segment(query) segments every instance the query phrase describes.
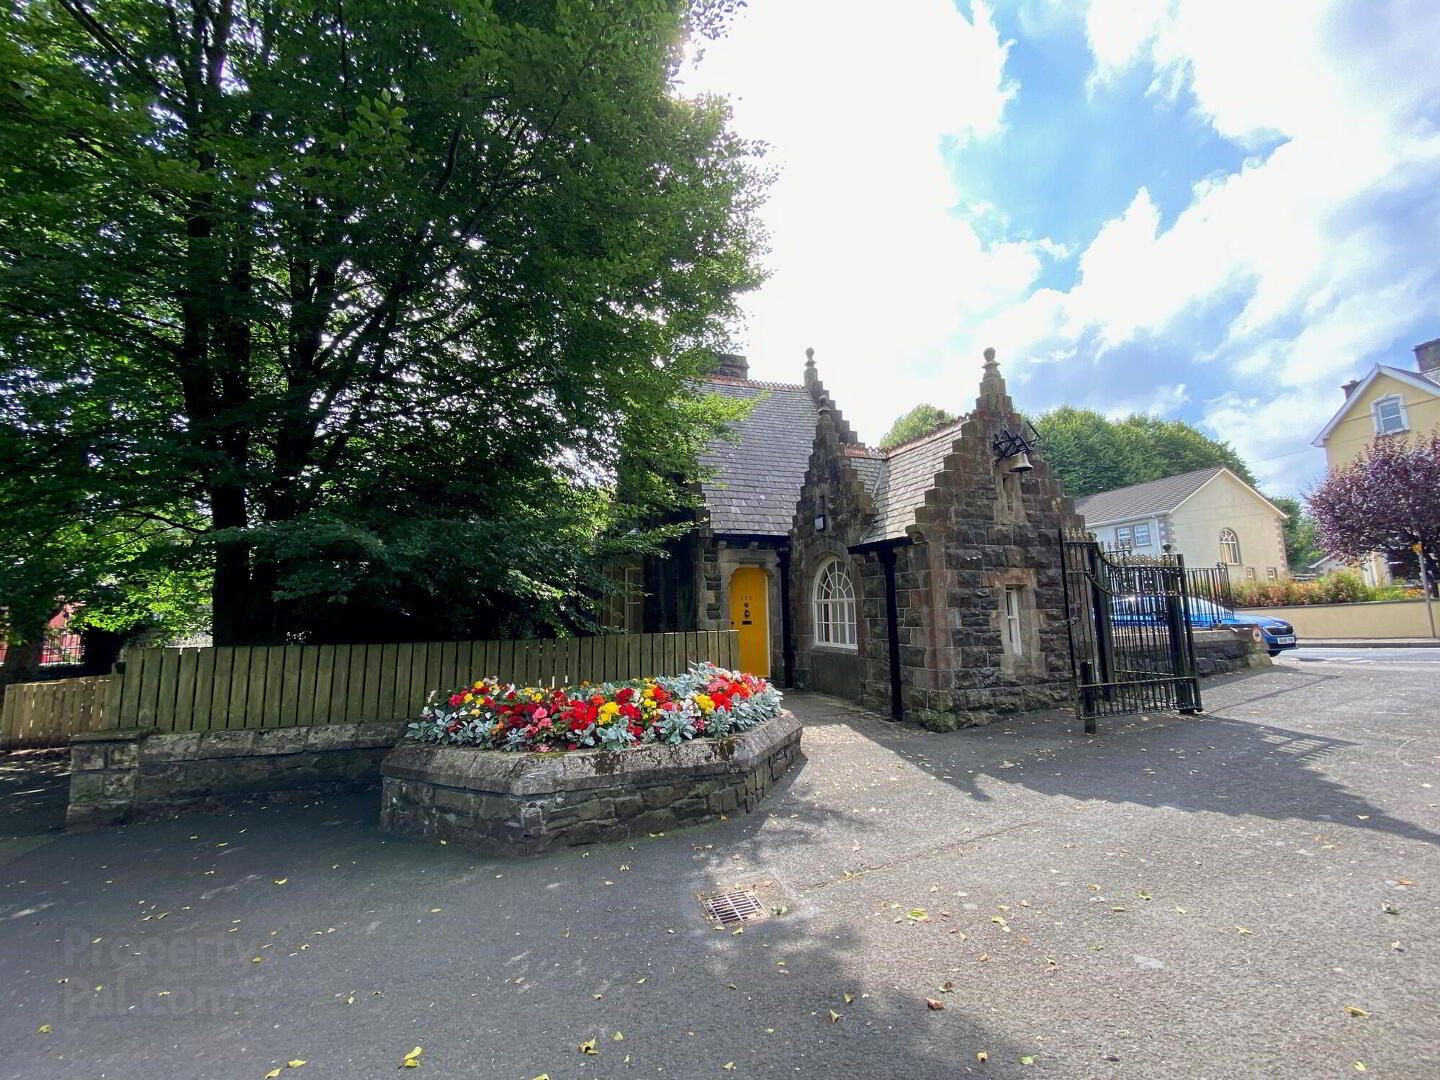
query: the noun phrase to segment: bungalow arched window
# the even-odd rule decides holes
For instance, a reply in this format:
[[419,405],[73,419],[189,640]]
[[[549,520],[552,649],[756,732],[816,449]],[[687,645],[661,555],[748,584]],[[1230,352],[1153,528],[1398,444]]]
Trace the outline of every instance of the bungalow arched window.
[[856,600],[850,576],[841,560],[832,557],[826,560],[817,572],[813,588],[814,639],[816,644],[854,650],[857,646],[856,623]]
[[1222,562],[1234,565],[1238,565],[1242,562],[1240,545],[1237,534],[1233,529],[1225,528],[1220,531],[1219,540]]

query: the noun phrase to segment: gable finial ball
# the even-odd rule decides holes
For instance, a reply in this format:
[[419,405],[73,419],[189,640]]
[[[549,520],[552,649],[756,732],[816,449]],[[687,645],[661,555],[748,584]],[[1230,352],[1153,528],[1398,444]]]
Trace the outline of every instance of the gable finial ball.
[[996,354],[994,347],[986,347],[983,352],[983,356],[986,362],[994,362]]
[[815,351],[813,347],[807,347],[805,350],[805,354],[807,358],[807,363],[814,364],[814,355]]

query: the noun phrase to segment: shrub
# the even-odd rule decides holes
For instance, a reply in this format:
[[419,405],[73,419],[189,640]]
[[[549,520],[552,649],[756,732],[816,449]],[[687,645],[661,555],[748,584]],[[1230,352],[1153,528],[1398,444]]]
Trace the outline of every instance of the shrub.
[[1420,591],[1400,585],[1370,586],[1357,571],[1341,569],[1315,581],[1305,582],[1290,580],[1273,583],[1241,582],[1232,584],[1230,589],[1231,603],[1234,608],[1258,608],[1408,599],[1419,597]]
[[751,728],[780,713],[781,693],[762,678],[702,663],[677,676],[558,688],[519,687],[488,678],[446,693],[433,692],[420,721],[410,724],[406,736],[426,742],[520,752],[551,752],[598,748],[617,750],[640,743],[676,743],[702,736],[725,736]]

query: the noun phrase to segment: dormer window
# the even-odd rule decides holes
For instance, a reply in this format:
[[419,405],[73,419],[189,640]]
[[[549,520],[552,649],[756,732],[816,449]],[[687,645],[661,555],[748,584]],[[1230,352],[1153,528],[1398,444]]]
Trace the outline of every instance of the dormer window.
[[1372,406],[1375,434],[1379,436],[1397,434],[1408,430],[1408,418],[1402,396],[1390,395],[1376,400]]

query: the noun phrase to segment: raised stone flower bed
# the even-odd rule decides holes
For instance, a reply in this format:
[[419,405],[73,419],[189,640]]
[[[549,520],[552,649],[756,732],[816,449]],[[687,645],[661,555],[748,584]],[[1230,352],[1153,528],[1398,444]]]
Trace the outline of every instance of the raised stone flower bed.
[[487,854],[519,855],[658,832],[717,818],[721,814],[752,809],[799,758],[801,725],[789,711],[784,712],[734,737],[692,739],[675,745],[643,744],[620,750],[585,750],[553,754],[509,752],[405,740],[387,755],[383,763],[381,829],[394,834],[447,840]]

